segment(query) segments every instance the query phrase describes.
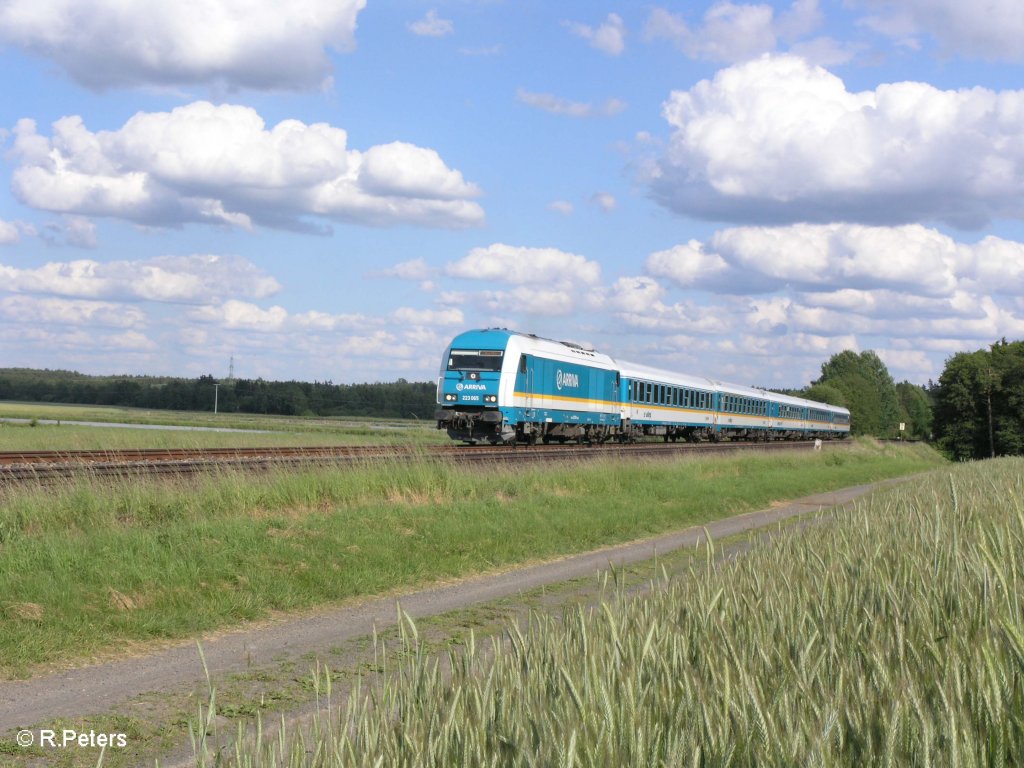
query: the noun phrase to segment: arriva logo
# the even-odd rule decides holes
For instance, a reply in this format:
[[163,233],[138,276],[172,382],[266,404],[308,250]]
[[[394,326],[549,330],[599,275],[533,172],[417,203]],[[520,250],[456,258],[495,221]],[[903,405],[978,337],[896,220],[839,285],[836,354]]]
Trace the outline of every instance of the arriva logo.
[[579,375],[571,372],[564,372],[559,369],[556,374],[556,386],[559,391],[563,389],[563,387],[570,388],[579,388]]
[[456,385],[457,391],[470,390],[486,390],[486,385],[482,384],[465,384],[459,381]]

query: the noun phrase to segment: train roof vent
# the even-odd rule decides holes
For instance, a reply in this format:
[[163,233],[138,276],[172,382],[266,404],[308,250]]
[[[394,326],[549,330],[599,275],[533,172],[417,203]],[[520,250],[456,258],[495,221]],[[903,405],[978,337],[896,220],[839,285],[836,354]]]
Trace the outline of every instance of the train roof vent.
[[588,354],[593,354],[594,350],[591,348],[586,348],[579,344],[573,342],[565,341],[560,341],[561,344],[569,348]]

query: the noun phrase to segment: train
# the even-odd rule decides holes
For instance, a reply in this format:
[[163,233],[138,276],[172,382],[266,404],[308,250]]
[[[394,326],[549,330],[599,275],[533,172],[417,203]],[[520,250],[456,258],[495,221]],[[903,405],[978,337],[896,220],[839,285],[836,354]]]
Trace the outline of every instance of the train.
[[657,437],[670,441],[843,439],[850,433],[850,414],[848,409],[764,390],[627,362],[571,342],[558,341],[502,328],[468,330],[455,336],[445,353],[437,383],[436,428],[446,430],[451,439],[470,444],[502,444],[634,442],[642,438]]

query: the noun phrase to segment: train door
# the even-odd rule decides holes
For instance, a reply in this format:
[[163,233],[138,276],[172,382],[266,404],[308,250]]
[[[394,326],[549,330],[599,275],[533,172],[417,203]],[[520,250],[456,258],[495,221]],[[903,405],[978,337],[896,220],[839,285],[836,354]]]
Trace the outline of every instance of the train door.
[[536,402],[535,385],[535,372],[534,357],[523,354],[520,358],[519,369],[519,375],[522,385],[522,392],[524,397],[523,406],[527,412],[526,416],[531,417],[535,415]]

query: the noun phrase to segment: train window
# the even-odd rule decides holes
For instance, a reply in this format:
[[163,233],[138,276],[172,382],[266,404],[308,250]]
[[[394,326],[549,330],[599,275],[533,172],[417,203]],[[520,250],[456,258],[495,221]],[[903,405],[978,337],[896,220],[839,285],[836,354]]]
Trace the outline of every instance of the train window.
[[527,360],[526,355],[521,355],[519,362],[519,372],[525,374],[527,371]]
[[489,371],[496,372],[501,370],[503,358],[503,350],[459,350],[453,349],[450,353],[447,370],[452,371]]
[[653,385],[649,383],[646,383],[645,388],[645,396],[644,400],[648,403],[652,402]]

